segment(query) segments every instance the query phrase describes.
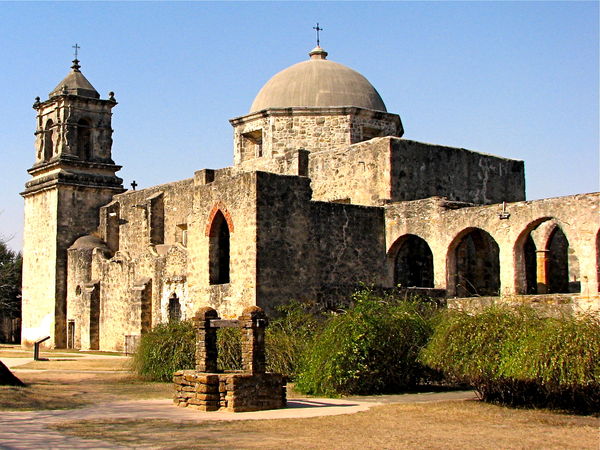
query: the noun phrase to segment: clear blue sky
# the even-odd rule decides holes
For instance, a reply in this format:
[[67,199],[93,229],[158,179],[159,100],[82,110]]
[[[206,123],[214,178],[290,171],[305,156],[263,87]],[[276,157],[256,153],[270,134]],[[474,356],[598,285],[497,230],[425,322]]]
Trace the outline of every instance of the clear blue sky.
[[82,71],[104,97],[113,89],[119,104],[113,111],[113,159],[124,167],[120,173],[127,186],[134,179],[143,187],[191,177],[194,170],[232,165],[232,129],[227,120],[246,113],[259,89],[274,73],[307,58],[307,53],[315,44],[313,25],[318,21],[324,29],[320,41],[330,58],[361,72],[378,89],[389,110],[402,116],[406,138],[445,145],[456,146],[526,161],[527,199],[598,191],[599,115],[599,2],[101,2],[0,2],[0,79],[2,108],[0,118],[3,171],[0,180],[0,232],[16,250],[21,248],[23,201],[19,194],[29,177],[26,171],[33,163],[35,114],[31,107],[36,95],[44,98],[69,71],[74,43],[79,43]]

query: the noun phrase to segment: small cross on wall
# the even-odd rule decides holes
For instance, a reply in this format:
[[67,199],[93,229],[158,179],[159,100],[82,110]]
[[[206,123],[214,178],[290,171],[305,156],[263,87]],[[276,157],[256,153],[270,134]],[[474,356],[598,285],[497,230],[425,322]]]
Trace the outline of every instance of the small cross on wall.
[[135,180],[131,183],[132,190],[133,189],[135,192],[137,185],[138,187],[138,185]]

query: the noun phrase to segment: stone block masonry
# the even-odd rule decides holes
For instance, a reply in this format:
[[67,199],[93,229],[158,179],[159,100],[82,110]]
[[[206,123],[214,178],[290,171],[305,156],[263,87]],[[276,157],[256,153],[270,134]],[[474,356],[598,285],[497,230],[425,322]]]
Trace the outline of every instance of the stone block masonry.
[[[216,310],[207,306],[199,309],[194,318],[194,324],[196,332],[196,370],[181,370],[174,373],[174,383],[175,387],[174,404],[181,407],[189,407],[205,411],[227,410],[233,412],[244,412],[283,408],[286,404],[285,378],[282,374],[266,373],[264,337],[268,320],[263,310],[255,305],[245,309],[237,320],[221,320]],[[218,357],[216,333],[218,327],[242,327],[242,354],[243,372],[219,372],[217,366]]]
[[244,412],[284,408],[286,404],[286,394],[284,375],[272,373],[253,374],[249,373],[205,373],[192,370],[182,370],[174,373],[175,392],[174,401],[175,405],[182,407],[188,407],[204,411],[215,411],[224,410],[232,412]]

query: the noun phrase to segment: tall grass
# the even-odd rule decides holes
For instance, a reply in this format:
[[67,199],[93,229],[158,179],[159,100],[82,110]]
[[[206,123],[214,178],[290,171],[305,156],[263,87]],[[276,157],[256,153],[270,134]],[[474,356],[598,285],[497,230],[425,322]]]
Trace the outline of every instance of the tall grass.
[[156,325],[150,332],[143,334],[136,352],[133,357],[132,364],[133,370],[143,378],[152,381],[171,381],[175,371],[185,369],[193,369],[195,365],[195,334],[192,321],[171,322]]
[[483,400],[513,405],[559,408],[582,412],[598,411],[600,406],[600,322],[596,316],[563,317],[555,318],[541,317],[530,307],[511,308],[494,306],[475,316],[455,311],[447,311],[440,317],[431,340],[420,356],[423,362],[442,371],[452,379],[471,384]]

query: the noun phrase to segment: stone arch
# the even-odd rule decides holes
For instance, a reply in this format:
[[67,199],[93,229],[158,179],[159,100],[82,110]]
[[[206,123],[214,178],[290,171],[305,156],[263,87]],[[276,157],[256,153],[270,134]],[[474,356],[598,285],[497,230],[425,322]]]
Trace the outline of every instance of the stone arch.
[[77,148],[78,154],[80,158],[86,161],[90,160],[92,156],[92,146],[91,121],[85,118],[83,118],[78,121],[77,126]]
[[215,214],[211,214],[212,219],[208,226],[209,246],[209,284],[225,284],[230,282],[230,234],[233,227],[229,216],[229,222],[226,216],[219,208]]
[[231,218],[231,214],[229,212],[221,202],[217,202],[213,207],[210,212],[207,224],[205,231],[205,236],[211,236],[214,220],[217,213],[221,213],[225,219],[230,233],[234,232],[234,227],[233,222]]
[[43,136],[43,157],[46,162],[51,159],[53,155],[54,151],[53,132],[53,123],[52,119],[48,119],[45,126]]
[[448,270],[448,278],[447,282],[450,295],[461,297],[484,296],[498,296],[500,291],[500,267],[499,246],[493,237],[486,231],[480,228],[470,227],[460,232],[454,239],[449,247],[447,260]]
[[[559,221],[553,217],[541,217],[527,225],[516,240],[514,248],[517,292],[521,294],[536,294],[559,293],[580,292],[581,288],[579,277],[579,263],[578,258],[570,244]],[[531,243],[535,246],[535,272],[531,268],[532,262]]]
[[548,278],[547,276],[548,293],[561,293],[580,292],[581,288],[579,278],[579,264],[578,259],[561,227],[557,225],[552,231],[547,242]]
[[538,279],[540,277],[542,268],[538,267],[538,261],[544,244],[540,244],[540,239],[533,239],[532,232],[538,228],[543,223],[553,219],[550,217],[540,217],[527,225],[517,238],[513,249],[515,273],[516,280],[515,281],[516,292],[519,294],[538,294],[541,289],[539,286]]
[[394,285],[400,285],[404,287],[419,287],[434,288],[433,254],[427,242],[422,238],[413,234],[408,234],[400,237],[396,240],[390,249],[388,259],[392,266]]

